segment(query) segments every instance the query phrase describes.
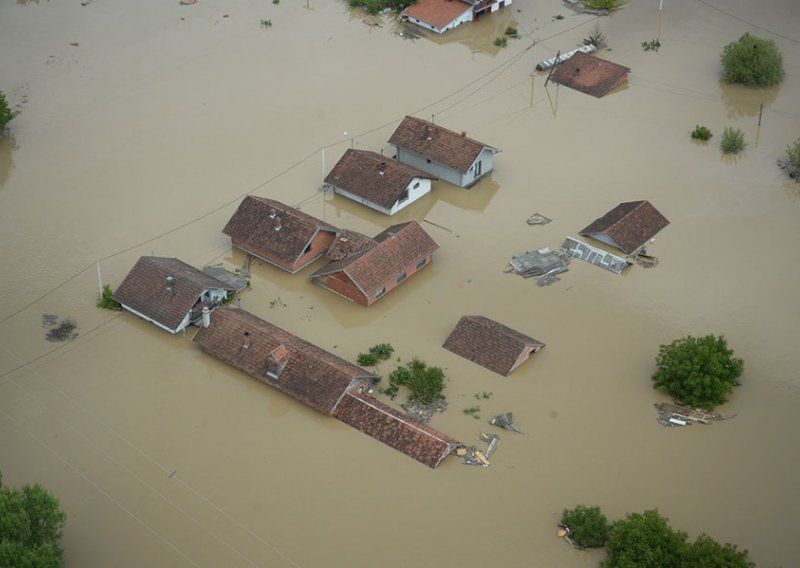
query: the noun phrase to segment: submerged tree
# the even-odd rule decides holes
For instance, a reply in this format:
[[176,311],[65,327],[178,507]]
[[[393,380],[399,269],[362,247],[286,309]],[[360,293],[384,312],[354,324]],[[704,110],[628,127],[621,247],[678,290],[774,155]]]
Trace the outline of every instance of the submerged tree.
[[661,345],[656,359],[657,371],[652,377],[655,382],[654,387],[662,389],[680,402],[709,410],[725,402],[733,387],[741,385],[738,380],[743,371],[743,360],[733,357],[733,350],[729,349],[723,336],[708,335],[700,338],[689,336],[674,341],[668,345]]
[[6,99],[4,94],[0,90],[0,135],[6,129],[9,123],[14,117],[14,113],[9,107]]
[[707,535],[701,534],[691,546],[687,547],[684,553],[682,566],[686,568],[755,568],[755,563],[749,560],[747,550],[738,550],[736,545],[726,544],[722,545]]
[[657,510],[650,510],[643,513],[629,513],[626,518],[613,524],[606,545],[607,558],[600,564],[601,568],[682,568],[682,557],[685,552],[687,535],[683,532],[672,529],[668,523],[668,519],[660,515]]
[[765,87],[777,84],[782,80],[784,73],[782,56],[773,40],[766,40],[753,35],[747,32],[740,39],[725,46],[721,55],[721,61],[723,69],[722,79],[729,83],[739,83],[749,86]]
[[601,547],[607,542],[609,531],[609,524],[606,518],[602,513],[598,506],[590,507],[579,505],[570,510],[565,509],[562,515],[561,523],[569,528],[569,536],[575,543],[583,547]]

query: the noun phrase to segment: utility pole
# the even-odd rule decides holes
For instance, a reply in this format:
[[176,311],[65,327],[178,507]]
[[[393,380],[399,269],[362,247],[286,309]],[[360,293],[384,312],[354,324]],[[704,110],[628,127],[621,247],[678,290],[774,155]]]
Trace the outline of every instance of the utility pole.
[[322,174],[323,183],[326,175],[325,154],[325,148],[323,145],[321,148]]
[[531,76],[535,76],[536,68],[536,62],[535,51],[536,41],[534,40],[531,48],[532,50],[532,63]]
[[99,288],[99,297],[102,298],[103,294],[103,287],[102,276],[101,272],[100,261],[98,260],[96,264]]

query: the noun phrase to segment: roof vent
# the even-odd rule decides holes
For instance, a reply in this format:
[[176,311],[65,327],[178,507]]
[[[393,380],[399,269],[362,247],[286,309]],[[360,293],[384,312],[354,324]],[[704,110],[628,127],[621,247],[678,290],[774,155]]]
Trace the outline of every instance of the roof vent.
[[425,136],[425,140],[429,140],[428,141],[432,140],[433,130],[434,129],[430,126],[426,126]]
[[386,170],[387,164],[386,162],[381,162],[379,168],[379,175],[384,175]]
[[467,132],[466,131],[462,131],[461,133],[461,137],[465,137],[467,136]]
[[166,277],[167,287],[167,291],[172,292],[174,289],[174,278],[171,274]]
[[281,222],[281,218],[279,217],[275,217],[275,221],[276,223],[274,229],[276,231],[282,230],[281,229],[282,227]]
[[242,346],[242,349],[246,350],[250,348],[251,345],[249,340],[250,334],[248,331],[244,331],[245,341]]
[[274,208],[272,208],[271,210],[270,208],[269,217],[270,219],[274,219],[276,216],[276,212]]

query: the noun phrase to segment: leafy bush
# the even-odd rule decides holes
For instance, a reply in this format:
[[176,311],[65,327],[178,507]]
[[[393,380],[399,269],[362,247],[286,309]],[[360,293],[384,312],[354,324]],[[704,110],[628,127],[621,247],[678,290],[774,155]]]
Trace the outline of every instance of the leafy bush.
[[507,45],[507,38],[505,37],[497,37],[493,42],[495,46],[502,47],[506,47]]
[[702,533],[694,543],[687,547],[684,553],[682,566],[688,568],[712,568],[716,567],[735,568],[755,568],[755,563],[749,560],[747,550],[738,551],[735,545],[727,544],[721,545],[712,538]]
[[518,38],[518,29],[511,26],[510,26],[505,29],[504,35],[514,38]]
[[648,41],[642,42],[641,45],[645,52],[649,51],[653,51],[658,52],[661,46],[660,39],[656,38],[656,39]]
[[618,4],[618,0],[583,0],[583,3],[586,8],[600,10],[614,10]]
[[724,153],[731,154],[735,154],[743,150],[746,146],[744,139],[744,134],[741,129],[734,129],[730,127],[726,127],[723,132],[720,144]]
[[561,523],[569,528],[569,534],[571,539],[577,544],[583,547],[603,547],[608,538],[610,526],[606,518],[602,513],[599,507],[587,507],[583,505],[579,505],[570,510],[565,509],[562,515]]
[[444,399],[443,393],[444,387],[444,374],[442,369],[438,367],[428,367],[426,363],[415,358],[407,366],[399,366],[389,375],[390,387],[383,391],[393,397],[397,393],[400,386],[406,387],[409,391],[408,401],[425,404],[429,404]]
[[789,164],[793,171],[800,172],[800,138],[791,145],[787,147],[787,152],[786,156]]
[[769,86],[777,84],[782,80],[784,73],[782,56],[773,40],[764,40],[747,32],[737,41],[731,43],[724,47],[721,55],[722,73],[723,80],[729,83],[739,83],[749,86]]
[[12,111],[9,107],[6,99],[4,94],[0,90],[0,133],[2,133],[7,127],[10,122],[14,117],[14,113]]
[[369,352],[374,355],[380,360],[386,360],[390,358],[394,351],[394,348],[390,344],[386,343],[382,343],[370,347]]
[[743,371],[743,361],[733,357],[733,350],[729,349],[724,338],[711,335],[698,338],[690,336],[673,341],[670,345],[661,345],[656,360],[657,370],[652,378],[655,382],[654,388],[660,388],[682,403],[711,410],[714,406],[726,402],[726,398],[735,386],[739,385],[738,379]]
[[348,0],[349,5],[354,8],[360,7],[364,7],[369,14],[377,14],[386,9],[389,9],[398,12],[400,12],[415,2],[417,0]]
[[261,21],[260,22],[262,27],[267,28],[272,26],[272,24],[271,20],[267,19],[261,19]]
[[378,356],[372,353],[359,353],[357,357],[357,361],[358,365],[363,366],[375,366],[378,362]]
[[694,139],[705,141],[709,140],[713,135],[711,131],[707,127],[698,125],[691,133],[691,138]]
[[97,307],[111,310],[118,310],[121,308],[121,304],[112,298],[112,291],[110,285],[104,285],[102,293],[96,304]]
[[682,568],[681,557],[685,550],[687,537],[686,533],[672,529],[668,523],[668,519],[658,514],[657,510],[650,510],[643,513],[629,513],[624,520],[618,521],[612,525],[606,545],[607,558],[600,564],[601,568]]

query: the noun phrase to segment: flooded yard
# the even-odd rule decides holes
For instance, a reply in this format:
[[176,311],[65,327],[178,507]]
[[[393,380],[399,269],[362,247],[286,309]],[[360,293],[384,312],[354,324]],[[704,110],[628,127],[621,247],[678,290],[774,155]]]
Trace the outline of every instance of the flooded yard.
[[[609,18],[575,14],[557,1],[522,1],[442,37],[410,38],[390,15],[369,18],[339,2],[321,0],[157,2],[0,1],[0,87],[19,114],[0,143],[0,464],[5,484],[41,483],[58,496],[68,517],[63,541],[67,566],[596,566],[603,553],[573,551],[553,534],[564,507],[599,504],[609,518],[657,507],[676,528],[746,547],[757,566],[794,566],[800,456],[794,437],[800,426],[800,368],[794,355],[800,330],[797,289],[800,273],[800,187],[774,164],[800,133],[800,6],[791,0],[663,2],[633,1]],[[241,307],[350,361],[374,343],[389,342],[403,362],[417,356],[446,370],[449,409],[431,425],[469,445],[489,431],[503,440],[488,469],[465,467],[450,457],[435,471],[201,353],[188,333],[173,336],[131,315],[97,309],[98,277],[115,288],[141,255],[175,256],[193,265],[244,266],[245,258],[220,231],[246,193],[280,200],[339,227],[373,235],[394,223],[417,219],[440,246],[431,265],[367,309],[311,283],[308,277],[326,260],[293,275],[256,261]],[[467,191],[435,181],[432,192],[391,218],[320,190],[322,179],[348,147],[392,153],[386,141],[404,115],[417,115],[501,149],[492,174]],[[670,429],[659,426],[653,403],[667,400],[650,381],[658,346],[684,335],[723,334],[745,365],[742,385],[719,411],[737,418],[712,425]],[[647,249],[661,260],[656,268],[630,267],[619,276],[575,259],[551,287],[504,272],[512,255],[559,244],[622,201],[651,201],[671,222]],[[440,348],[460,316],[484,314],[548,345],[505,378]],[[578,46],[598,24],[609,45],[597,55],[633,69],[628,83],[600,100],[531,75],[533,63]],[[785,80],[773,89],[748,89],[719,82],[719,52],[746,31],[775,41],[784,56]],[[46,341],[43,313],[77,321],[78,338],[65,344]],[[725,126],[743,129],[748,147],[736,157],[723,156],[717,142]],[[487,420],[509,410],[524,435],[497,430]],[[694,125],[706,125],[716,134],[707,145],[689,140]],[[509,25],[521,32],[504,49],[493,44]],[[525,220],[537,211],[554,221],[530,227]],[[657,38],[662,48],[645,53],[640,43]],[[478,404],[480,421],[462,411]],[[395,361],[377,367],[386,376]]]

